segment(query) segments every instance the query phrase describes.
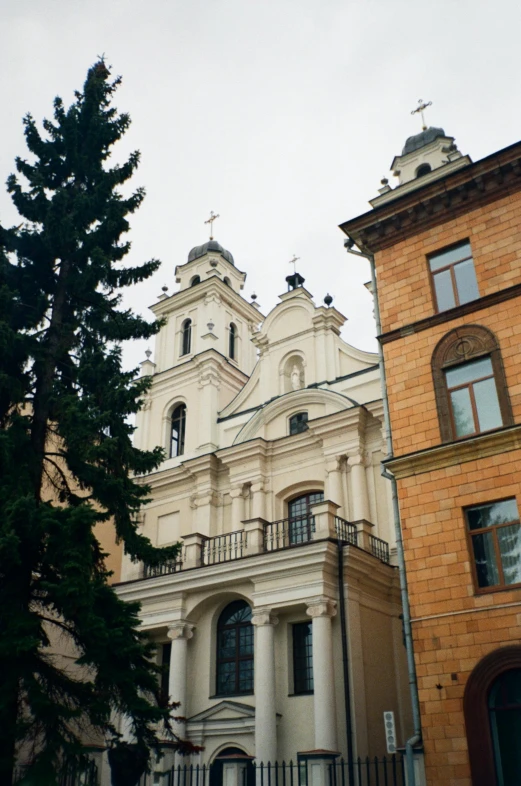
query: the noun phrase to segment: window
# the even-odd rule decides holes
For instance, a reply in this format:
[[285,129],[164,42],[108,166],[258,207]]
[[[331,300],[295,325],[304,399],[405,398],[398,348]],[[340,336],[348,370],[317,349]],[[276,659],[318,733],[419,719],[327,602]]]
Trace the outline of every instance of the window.
[[495,680],[490,691],[488,702],[490,724],[497,778],[499,784],[510,785],[516,785],[521,783],[521,748],[519,744],[521,737],[521,669],[513,669],[502,674]]
[[237,329],[236,325],[232,322],[229,326],[229,356],[231,359],[235,359],[236,351],[236,347]]
[[224,277],[223,280],[223,282],[226,286],[231,287],[231,283],[229,278],[228,277]]
[[416,171],[416,177],[418,178],[423,176],[431,172],[431,166],[427,163],[426,163],[419,166]]
[[195,275],[192,279],[190,283],[191,288],[192,287],[200,283],[201,281],[201,279],[199,275]]
[[508,645],[490,652],[475,666],[466,683],[463,704],[466,731],[473,786],[518,786],[521,782],[521,749],[519,742],[521,735],[521,647],[517,645]]
[[479,297],[479,296],[470,243],[464,242],[455,247],[430,256],[429,263],[433,284],[437,311],[440,312],[471,301]]
[[486,357],[459,365],[445,371],[446,382],[454,431],[456,438],[463,437],[497,428],[502,425],[502,419],[492,365],[491,357]]
[[172,646],[171,642],[161,645],[161,675],[160,690],[161,700],[164,701],[164,707],[169,703],[169,689],[170,667],[171,652]]
[[290,435],[298,434],[307,430],[308,428],[307,421],[308,423],[308,412],[300,412],[295,414],[289,418],[289,431]]
[[479,590],[484,590],[521,583],[521,529],[516,501],[515,498],[468,508],[465,512],[472,553],[474,560],[474,573],[476,585]]
[[293,672],[294,694],[308,694],[313,693],[313,666],[312,643],[312,622],[295,623],[292,627],[293,639]]
[[188,319],[183,322],[181,332],[181,356],[185,355],[190,353],[191,349],[191,335],[192,323],[191,319]]
[[480,325],[467,325],[451,331],[443,337],[434,350],[432,358],[432,372],[442,441],[446,442],[471,436],[513,424],[513,420],[504,371],[497,339],[491,331]]
[[179,404],[173,411],[171,419],[171,434],[170,457],[176,457],[184,454],[186,421],[186,406],[183,404]]
[[315,503],[323,501],[324,496],[322,491],[316,491],[296,498],[290,501],[288,505],[288,522],[289,544],[294,545],[307,542],[311,540],[314,529],[314,519],[310,506]]
[[253,654],[254,638],[250,607],[245,601],[234,601],[226,607],[219,617],[217,628],[217,695],[251,694],[253,690],[254,666]]

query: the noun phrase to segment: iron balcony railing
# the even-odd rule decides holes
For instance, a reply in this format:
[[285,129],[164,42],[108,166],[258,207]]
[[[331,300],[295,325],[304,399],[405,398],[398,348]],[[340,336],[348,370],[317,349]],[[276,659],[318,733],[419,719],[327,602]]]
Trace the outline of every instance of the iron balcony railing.
[[150,565],[144,562],[143,569],[143,578],[152,578],[164,575],[172,574],[182,570],[182,559],[180,556],[175,559],[166,561],[155,565]]
[[201,561],[202,565],[211,565],[231,561],[241,558],[244,554],[246,539],[244,531],[240,530],[206,539],[202,545]]
[[339,540],[345,543],[356,546],[358,545],[358,533],[355,525],[335,515],[335,532]]
[[278,521],[266,524],[264,530],[264,552],[270,552],[285,549],[307,543],[312,540],[315,529],[315,517],[311,515],[306,516],[286,518]]
[[389,544],[385,541],[373,535],[369,535],[369,540],[371,553],[376,557],[386,563],[390,562]]

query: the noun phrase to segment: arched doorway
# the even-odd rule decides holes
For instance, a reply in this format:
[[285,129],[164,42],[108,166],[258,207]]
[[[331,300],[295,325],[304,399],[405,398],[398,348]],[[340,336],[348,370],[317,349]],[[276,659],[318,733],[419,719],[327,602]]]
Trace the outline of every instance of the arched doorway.
[[514,645],[499,649],[489,654],[478,663],[469,677],[464,693],[464,712],[473,786],[518,786],[521,782],[521,747],[519,743],[521,736],[521,646]]
[[244,750],[234,746],[229,746],[220,751],[213,761],[210,766],[210,771],[209,786],[222,786],[223,782],[223,765],[227,758],[236,756],[247,757],[246,772],[246,780],[243,786],[255,786],[255,771],[252,760]]

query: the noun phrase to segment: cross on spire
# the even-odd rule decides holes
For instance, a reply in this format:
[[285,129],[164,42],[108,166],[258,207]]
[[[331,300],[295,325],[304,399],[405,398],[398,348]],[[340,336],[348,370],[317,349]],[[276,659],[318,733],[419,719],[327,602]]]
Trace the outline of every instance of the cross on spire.
[[419,113],[421,115],[422,125],[422,130],[426,130],[427,126],[425,125],[424,114],[424,110],[428,107],[432,105],[431,101],[424,103],[423,99],[419,99],[419,106],[410,113],[413,114]]
[[206,224],[210,224],[210,240],[213,240],[213,223],[216,219],[220,217],[219,214],[214,214],[212,209],[210,213],[210,218],[204,222]]
[[296,262],[301,258],[297,257],[294,253],[293,258],[293,259],[289,261],[289,264],[293,264],[294,266],[294,275],[296,272]]

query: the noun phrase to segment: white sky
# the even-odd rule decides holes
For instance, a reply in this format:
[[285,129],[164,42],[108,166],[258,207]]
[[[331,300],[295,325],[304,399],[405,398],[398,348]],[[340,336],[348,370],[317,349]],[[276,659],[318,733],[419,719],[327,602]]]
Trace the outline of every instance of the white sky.
[[[429,123],[443,128],[474,161],[518,140],[521,121],[519,98],[521,11],[519,0],[304,0],[37,0],[0,0],[0,105],[2,109],[2,143],[0,147],[0,183],[13,171],[15,155],[26,156],[21,119],[29,110],[38,121],[52,114],[52,99],[59,94],[69,106],[89,67],[101,53],[124,80],[114,105],[132,115],[133,125],[117,149],[117,159],[138,148],[143,161],[133,183],[147,188],[145,204],[131,220],[132,263],[158,256],[164,263],[153,279],[131,290],[126,301],[145,315],[165,284],[175,292],[174,265],[184,263],[189,249],[207,240],[206,220],[211,210],[221,215],[213,235],[233,254],[238,268],[248,273],[244,296],[255,291],[265,314],[285,290],[293,253],[302,258],[297,265],[317,303],[330,291],[336,307],[349,318],[342,336],[358,348],[375,350],[371,298],[362,285],[370,277],[367,263],[346,255],[338,223],[364,212],[408,136],[421,130],[419,118],[410,114],[420,98],[434,101],[426,116]],[[18,220],[4,188],[0,192],[0,222],[9,226]],[[143,359],[145,346],[138,343],[126,355],[132,365]]]

